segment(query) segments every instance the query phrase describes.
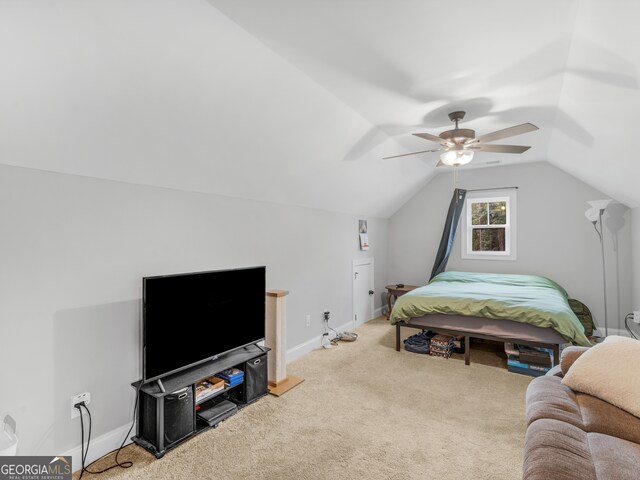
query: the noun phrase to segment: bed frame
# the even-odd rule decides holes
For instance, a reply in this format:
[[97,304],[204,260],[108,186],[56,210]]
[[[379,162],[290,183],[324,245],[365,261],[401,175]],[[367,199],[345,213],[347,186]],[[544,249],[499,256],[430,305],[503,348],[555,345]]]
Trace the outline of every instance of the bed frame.
[[543,328],[508,320],[495,320],[476,317],[466,317],[454,315],[446,315],[434,314],[413,318],[407,321],[400,321],[396,323],[396,351],[400,351],[401,343],[401,327],[406,327],[423,330],[430,330],[440,334],[456,336],[463,336],[465,341],[464,353],[465,359],[465,365],[470,365],[470,338],[475,338],[506,343],[514,343],[536,347],[549,348],[553,349],[554,365],[559,365],[560,345],[568,342],[551,328]]

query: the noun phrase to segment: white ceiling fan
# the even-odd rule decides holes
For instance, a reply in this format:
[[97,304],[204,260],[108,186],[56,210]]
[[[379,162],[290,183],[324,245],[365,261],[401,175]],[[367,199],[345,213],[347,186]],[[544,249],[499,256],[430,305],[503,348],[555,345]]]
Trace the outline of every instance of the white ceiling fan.
[[528,150],[531,146],[493,144],[487,143],[494,141],[538,130],[538,127],[530,123],[525,123],[475,137],[475,130],[458,128],[459,121],[463,119],[466,112],[462,111],[454,111],[447,116],[455,123],[455,128],[441,133],[437,136],[427,133],[414,133],[415,136],[441,144],[441,148],[421,151],[387,157],[383,159],[389,159],[429,152],[442,152],[437,167],[444,165],[453,166],[465,165],[473,159],[475,151],[480,151],[496,153],[522,153]]

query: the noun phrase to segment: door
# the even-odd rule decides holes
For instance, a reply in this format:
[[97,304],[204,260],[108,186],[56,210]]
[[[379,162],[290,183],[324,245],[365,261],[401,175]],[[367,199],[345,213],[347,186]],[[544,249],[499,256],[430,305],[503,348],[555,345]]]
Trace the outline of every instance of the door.
[[374,310],[374,259],[359,259],[353,261],[353,274],[352,278],[353,284],[353,314],[354,328],[372,319]]

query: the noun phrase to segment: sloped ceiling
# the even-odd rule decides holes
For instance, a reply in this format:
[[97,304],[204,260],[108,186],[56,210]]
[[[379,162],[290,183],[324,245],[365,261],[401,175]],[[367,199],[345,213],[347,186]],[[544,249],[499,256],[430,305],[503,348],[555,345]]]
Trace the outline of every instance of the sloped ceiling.
[[529,121],[541,130],[514,138],[512,143],[532,145],[532,149],[520,156],[482,154],[473,163],[499,160],[504,163],[548,160],[630,206],[640,205],[640,191],[633,184],[640,172],[635,156],[640,139],[632,129],[640,104],[637,75],[640,64],[634,22],[640,10],[632,0],[603,2],[578,0],[532,1],[318,0],[133,0],[37,1],[5,0],[0,3],[0,163],[136,183],[263,200],[373,216],[389,216],[434,175],[437,158],[427,154],[384,162],[383,156],[430,148],[432,144],[409,135],[416,131],[439,132],[449,127],[447,113],[458,108],[468,112],[463,125],[482,133]]

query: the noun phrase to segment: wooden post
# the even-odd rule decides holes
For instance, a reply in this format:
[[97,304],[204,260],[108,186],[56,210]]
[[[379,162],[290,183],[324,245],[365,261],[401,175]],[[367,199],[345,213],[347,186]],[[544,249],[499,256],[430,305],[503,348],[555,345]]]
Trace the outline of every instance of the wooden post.
[[290,292],[283,290],[269,290],[266,294],[266,332],[265,345],[272,350],[268,356],[268,374],[269,392],[274,395],[279,396],[301,383],[303,379],[293,376],[287,376],[286,371],[286,297]]

